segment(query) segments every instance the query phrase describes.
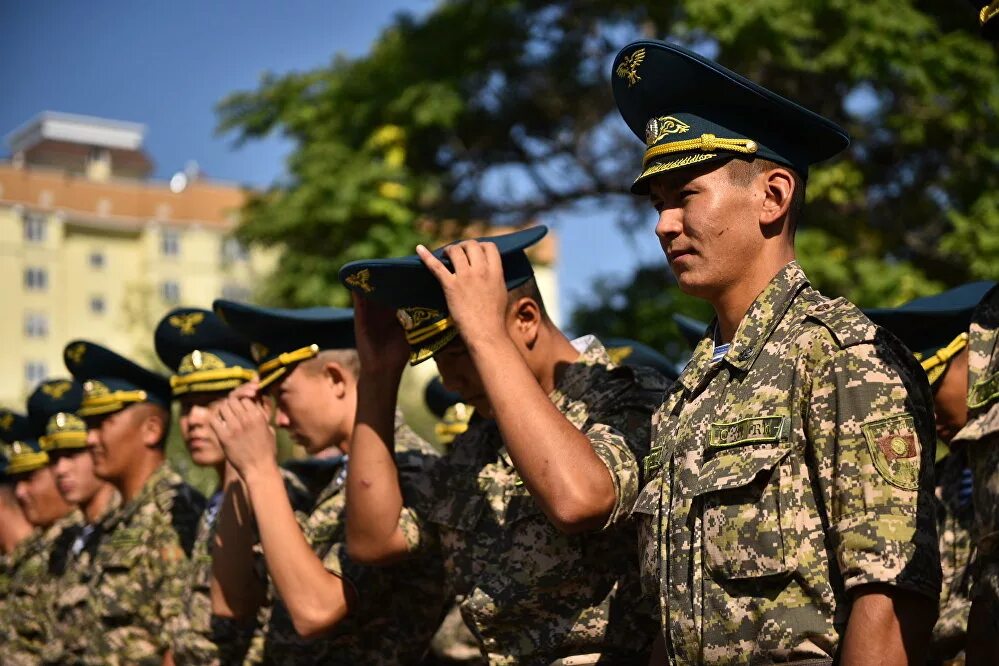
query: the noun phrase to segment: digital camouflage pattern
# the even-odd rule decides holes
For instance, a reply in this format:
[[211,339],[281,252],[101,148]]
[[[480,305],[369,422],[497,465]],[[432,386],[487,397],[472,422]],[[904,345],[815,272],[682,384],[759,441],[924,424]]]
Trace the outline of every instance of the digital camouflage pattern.
[[461,595],[460,610],[490,664],[545,664],[562,657],[597,654],[614,663],[637,663],[646,658],[657,628],[650,606],[642,600],[634,558],[635,528],[627,516],[640,486],[639,460],[649,450],[650,418],[666,387],[666,381],[652,370],[613,366],[601,342],[589,337],[579,359],[567,368],[550,398],[563,415],[589,438],[596,453],[607,466],[615,486],[616,502],[606,526],[600,531],[576,535],[562,534],[546,517],[524,486],[506,450],[495,420],[477,421],[455,439],[449,452],[419,484],[417,497],[407,502],[399,523],[413,552],[441,551],[451,593]]
[[191,555],[199,519],[205,506],[204,498],[180,478],[165,462],[149,478],[138,495],[108,515],[99,525],[100,535],[89,570],[86,574],[87,594],[84,604],[85,653],[82,661],[88,665],[109,664],[160,665],[165,652],[174,647],[178,633],[177,617],[186,617],[187,610],[184,606],[185,590],[193,575]]
[[[259,663],[259,657],[251,658],[249,641],[254,637],[262,641],[264,625],[269,614],[269,602],[261,608],[260,621],[252,627],[216,629],[221,623],[213,624],[210,588],[212,562],[211,550],[224,492],[220,489],[210,499],[199,521],[192,556],[192,577],[185,591],[183,605],[187,615],[176,618],[176,625],[171,631],[175,636],[174,659],[176,666],[209,666],[217,664]],[[312,504],[308,492],[296,476],[282,468],[281,472],[293,509],[298,511]]]
[[65,570],[71,543],[82,522],[80,513],[74,510],[45,529],[38,529],[11,553],[9,565],[0,582],[3,604],[0,614],[0,634],[3,638],[1,664],[12,666],[38,664],[50,635],[51,619],[47,602],[52,598],[54,585]]
[[975,508],[975,525],[974,534],[977,550],[977,562],[973,598],[987,602],[995,631],[999,631],[999,287],[995,287],[985,296],[973,315],[969,329],[968,352],[969,377],[968,422],[952,441],[966,447],[973,476],[973,500]]
[[101,518],[94,525],[87,525],[82,522],[75,528],[65,569],[62,575],[53,585],[51,598],[47,601],[51,617],[47,644],[42,652],[42,663],[51,666],[58,666],[83,663],[89,637],[85,629],[87,621],[91,621],[86,605],[89,592],[88,584],[94,555],[101,536],[100,525],[102,520],[117,510],[120,505],[120,496],[115,492]]
[[650,477],[633,510],[639,518],[642,582],[658,600],[669,654],[678,665],[788,662],[833,663],[849,615],[849,592],[867,583],[885,583],[938,600],[941,578],[933,498],[934,416],[926,374],[902,345],[843,299],[829,300],[813,289],[795,261],[779,272],[748,310],[724,358],[712,365],[713,340],[704,338],[653,418],[654,446],[644,465]]
[[961,487],[968,482],[969,469],[964,449],[949,452],[936,466],[937,474],[936,492],[937,508],[937,524],[943,576],[938,618],[934,627],[931,649],[931,662],[937,663],[963,656],[964,644],[971,603],[971,563],[973,556],[971,532],[974,512],[970,494]]
[[[344,578],[358,593],[358,603],[351,613],[326,636],[311,640],[298,637],[285,606],[279,599],[274,604],[264,643],[264,662],[299,666],[307,664],[388,665],[418,664],[429,647],[430,641],[447,610],[442,568],[437,558],[421,557],[388,567],[364,567],[354,564],[347,558],[344,526],[346,494],[344,490],[347,470],[346,465],[317,498],[314,509],[302,521],[303,532],[327,570]],[[404,496],[410,496],[412,485],[424,477],[439,454],[402,422],[397,412],[395,434],[397,463]]]

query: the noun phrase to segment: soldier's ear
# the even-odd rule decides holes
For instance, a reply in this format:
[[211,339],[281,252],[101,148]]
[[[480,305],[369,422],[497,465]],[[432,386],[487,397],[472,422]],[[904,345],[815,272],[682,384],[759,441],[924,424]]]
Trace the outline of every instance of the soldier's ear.
[[534,299],[525,296],[515,300],[508,308],[508,325],[512,334],[528,348],[533,347],[537,339],[543,319],[542,310]]
[[143,445],[149,448],[158,448],[164,446],[168,430],[168,415],[165,410],[154,405],[141,405],[142,408],[139,415],[139,430]]

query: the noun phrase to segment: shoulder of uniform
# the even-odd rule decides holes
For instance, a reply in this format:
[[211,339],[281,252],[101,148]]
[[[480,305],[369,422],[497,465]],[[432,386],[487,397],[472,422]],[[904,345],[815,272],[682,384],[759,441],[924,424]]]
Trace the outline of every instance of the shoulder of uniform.
[[857,307],[844,298],[822,299],[808,306],[805,312],[806,317],[819,323],[832,337],[840,348],[844,348],[856,345],[875,341],[877,334],[877,326]]
[[638,366],[622,366],[614,367],[608,371],[607,381],[601,381],[594,386],[598,395],[604,397],[598,401],[603,405],[614,408],[630,406],[653,411],[662,401],[664,395],[671,385],[671,381],[654,368]]
[[207,503],[206,499],[201,493],[181,479],[178,475],[162,486],[155,495],[155,501],[159,510],[174,512],[187,510],[199,514],[203,511]]

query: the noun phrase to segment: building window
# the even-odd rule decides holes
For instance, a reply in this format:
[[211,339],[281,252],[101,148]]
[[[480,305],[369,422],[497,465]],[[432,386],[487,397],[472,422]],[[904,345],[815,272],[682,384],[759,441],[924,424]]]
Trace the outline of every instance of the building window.
[[251,291],[249,288],[239,285],[228,284],[223,286],[221,295],[224,299],[233,301],[246,302],[251,300]]
[[89,264],[92,269],[101,270],[105,267],[105,256],[103,252],[95,250],[90,253],[89,258]]
[[25,365],[25,378],[27,385],[28,392],[33,391],[36,386],[47,378],[48,375],[46,363],[39,361],[27,361]]
[[25,269],[24,278],[25,289],[39,291],[44,291],[47,287],[47,272],[44,268],[34,267],[29,267]]
[[178,303],[180,300],[180,288],[178,283],[174,281],[164,281],[161,285],[161,296],[164,301],[168,303]]
[[26,213],[23,219],[24,239],[29,242],[36,243],[44,242],[46,235],[46,220],[43,215],[35,213]]
[[180,240],[179,233],[174,230],[164,229],[161,233],[161,253],[165,256],[178,256],[180,253]]
[[223,261],[228,263],[247,260],[249,255],[247,248],[238,239],[232,238],[228,238],[223,242],[222,249]]
[[39,313],[27,313],[25,317],[25,336],[31,338],[43,338],[48,336],[48,320],[46,315]]
[[90,310],[92,314],[99,315],[104,315],[106,308],[106,304],[103,296],[92,296],[90,300]]

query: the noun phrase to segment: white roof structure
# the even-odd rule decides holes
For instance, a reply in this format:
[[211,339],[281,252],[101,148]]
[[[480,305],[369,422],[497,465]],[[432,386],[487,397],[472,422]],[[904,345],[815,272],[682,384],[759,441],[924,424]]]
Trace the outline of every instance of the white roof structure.
[[140,151],[147,128],[142,124],[60,112],[44,111],[7,135],[4,139],[13,154],[29,150],[43,141],[56,141],[128,151]]

